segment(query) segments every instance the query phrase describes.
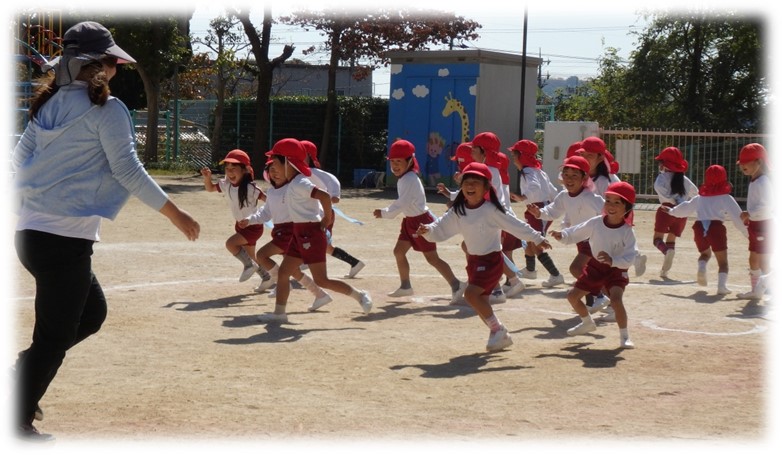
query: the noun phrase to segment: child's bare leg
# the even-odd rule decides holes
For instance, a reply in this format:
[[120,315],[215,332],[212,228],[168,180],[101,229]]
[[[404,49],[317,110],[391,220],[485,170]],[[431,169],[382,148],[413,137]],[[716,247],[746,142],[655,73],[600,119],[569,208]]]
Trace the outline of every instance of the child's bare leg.
[[454,291],[459,288],[459,282],[453,273],[449,264],[440,258],[436,250],[423,252],[423,254],[428,263],[434,267],[443,277],[451,287],[453,292]]
[[583,318],[588,317],[589,313],[585,303],[581,299],[589,292],[573,287],[568,292],[567,297],[568,301],[579,316]]
[[412,247],[411,243],[406,241],[398,240],[394,248],[393,253],[395,257],[400,280],[404,286],[406,282],[409,288],[410,282],[410,266],[406,256],[407,253]]
[[628,318],[626,310],[623,304],[623,289],[615,286],[609,290],[609,296],[611,303],[611,305],[614,310],[616,321],[619,328],[622,329],[627,327]]

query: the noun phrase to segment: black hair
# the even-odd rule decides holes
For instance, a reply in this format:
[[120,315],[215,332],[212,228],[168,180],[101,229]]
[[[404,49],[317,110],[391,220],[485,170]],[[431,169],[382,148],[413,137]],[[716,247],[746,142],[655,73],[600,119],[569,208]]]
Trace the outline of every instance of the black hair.
[[245,164],[239,164],[245,172],[244,173],[238,187],[239,206],[241,207],[250,206],[250,202],[248,200],[247,189],[248,185],[252,184],[253,179],[251,173],[247,171]]
[[463,192],[461,191],[461,187],[467,179],[480,179],[484,184],[484,186],[489,188],[490,201],[497,209],[503,213],[507,212],[498,199],[496,193],[491,189],[492,187],[490,181],[484,177],[473,174],[467,174],[463,176],[460,186],[460,190],[449,210],[453,210],[458,216],[462,216],[466,215],[466,201]]
[[684,172],[674,172],[670,184],[670,188],[672,193],[677,194],[681,196],[684,196],[686,192],[684,182]]
[[601,175],[609,179],[610,179],[610,174],[608,168],[605,163],[606,162],[601,160],[596,167],[595,171],[595,175],[596,176],[592,177],[593,181],[596,181]]

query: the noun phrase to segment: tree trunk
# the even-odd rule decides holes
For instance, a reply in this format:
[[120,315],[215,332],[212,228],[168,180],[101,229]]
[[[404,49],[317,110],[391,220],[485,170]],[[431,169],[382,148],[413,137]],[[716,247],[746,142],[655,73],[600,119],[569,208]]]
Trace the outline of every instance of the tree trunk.
[[147,102],[147,107],[148,115],[146,125],[146,140],[143,155],[142,154],[144,163],[157,162],[158,134],[158,123],[157,121],[159,113],[159,83],[150,78],[148,73],[141,65],[137,65],[137,69],[143,83]]
[[336,72],[339,61],[338,53],[340,44],[340,38],[341,32],[335,29],[331,36],[331,52],[328,73],[327,100],[323,126],[322,137],[320,145],[318,148],[319,152],[319,161],[325,164],[329,154],[330,136],[333,120],[334,119],[337,105],[336,86]]
[[217,99],[214,115],[214,125],[210,139],[211,145],[211,158],[213,162],[219,162],[222,157],[221,145],[223,116],[224,116],[226,83],[223,77],[218,76]]

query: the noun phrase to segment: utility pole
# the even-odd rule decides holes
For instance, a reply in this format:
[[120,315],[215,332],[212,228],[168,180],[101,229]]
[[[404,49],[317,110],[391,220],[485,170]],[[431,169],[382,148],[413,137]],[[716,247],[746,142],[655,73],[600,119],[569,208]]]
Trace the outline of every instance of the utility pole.
[[528,13],[526,3],[524,8],[523,29],[522,58],[521,87],[520,105],[519,126],[519,131],[518,138],[524,138],[524,122],[525,100],[526,73],[527,61],[526,49],[527,45],[527,23]]

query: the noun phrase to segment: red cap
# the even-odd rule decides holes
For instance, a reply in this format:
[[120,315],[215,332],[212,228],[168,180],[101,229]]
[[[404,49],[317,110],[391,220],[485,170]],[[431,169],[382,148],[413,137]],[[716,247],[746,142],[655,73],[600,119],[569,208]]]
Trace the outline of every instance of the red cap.
[[732,191],[732,185],[728,182],[727,173],[724,167],[720,165],[712,165],[706,168],[704,182],[699,188],[699,195],[704,196],[712,196],[728,194]]
[[767,161],[767,156],[765,148],[761,144],[757,143],[750,143],[741,148],[737,164],[746,164],[752,161],[756,160]]
[[667,168],[674,172],[685,172],[688,167],[688,162],[683,157],[683,153],[677,148],[672,146],[664,149],[654,159],[659,161]]
[[603,140],[595,136],[591,136],[584,139],[581,143],[581,148],[583,148],[585,152],[594,153],[604,155],[606,151],[606,145]]
[[568,158],[577,155],[579,150],[583,148],[582,143],[581,141],[577,141],[570,145],[567,150],[566,154],[566,158]]
[[250,166],[251,162],[249,157],[246,152],[239,149],[234,149],[227,154],[224,159],[219,162],[220,165],[226,162],[230,163],[241,164],[246,166]]
[[590,170],[590,165],[588,161],[582,156],[575,155],[565,159],[563,163],[562,168],[567,167],[580,170],[588,175]]
[[538,150],[538,145],[534,142],[530,140],[524,139],[516,142],[512,147],[508,148],[509,151],[515,151],[519,152],[523,154],[529,154],[533,155],[537,154]]
[[633,185],[627,182],[614,182],[609,185],[606,190],[604,194],[611,194],[615,195],[628,202],[634,205],[636,198],[636,193]]
[[492,177],[491,172],[487,165],[477,162],[473,162],[466,165],[462,173],[463,175],[472,174],[480,176],[486,179],[491,183]]
[[500,147],[500,140],[494,133],[490,132],[483,132],[476,135],[471,142],[467,143],[471,146],[481,147],[487,154],[491,153],[495,153],[499,151]]
[[467,143],[463,143],[458,146],[454,155],[450,158],[452,161],[456,161],[460,172],[462,171],[467,164],[473,162],[472,153],[472,147]]
[[311,176],[311,170],[306,163],[306,159],[307,153],[300,141],[293,138],[285,138],[276,142],[272,148],[273,149],[265,154],[268,156],[279,155],[285,157],[288,162],[299,172],[306,176]]
[[312,162],[315,167],[320,168],[321,166],[319,162],[317,157],[318,155],[318,151],[316,145],[310,141],[306,140],[302,140],[301,143],[304,148],[306,153],[310,158]]
[[419,171],[418,163],[415,157],[415,146],[409,141],[400,139],[391,144],[387,159],[407,159],[412,158],[413,164],[412,170],[415,172]]

